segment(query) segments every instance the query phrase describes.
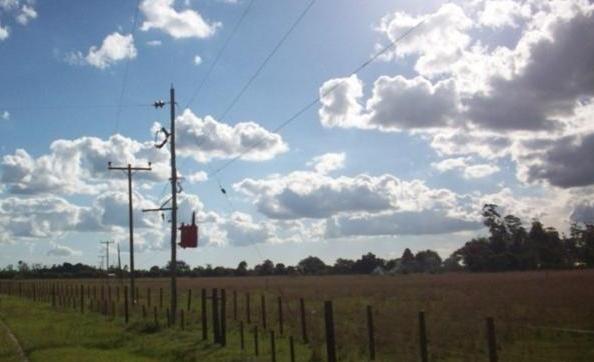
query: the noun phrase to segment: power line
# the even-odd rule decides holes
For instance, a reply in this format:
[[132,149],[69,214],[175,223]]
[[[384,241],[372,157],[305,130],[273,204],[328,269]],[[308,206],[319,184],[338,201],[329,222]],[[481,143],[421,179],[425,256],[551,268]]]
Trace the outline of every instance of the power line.
[[[118,104],[116,115],[116,119],[114,133],[118,132],[121,113],[122,109],[121,104],[123,102],[123,98],[126,90],[127,81],[129,70],[130,57],[127,57],[125,65],[123,78],[122,82],[122,86],[119,99]],[[134,14],[134,18],[130,34],[134,37],[137,26],[139,12],[140,0],[137,0]]]
[[[332,92],[347,80],[343,80],[338,82],[327,90],[302,107],[295,113],[272,130],[275,134],[279,132],[291,123],[297,119],[304,113],[312,107],[320,102],[321,99]],[[392,41],[377,52],[370,58],[354,69],[346,78],[357,74],[378,58],[391,49],[395,47],[397,43],[406,37],[423,24],[425,20],[422,20],[408,30],[399,37]],[[248,152],[262,144],[263,140],[261,140],[249,146],[243,151],[223,164],[223,165],[215,169],[213,173],[208,176],[215,176],[242,157]]]
[[230,111],[235,105],[247,90],[271,59],[276,53],[289,36],[313,6],[316,0],[311,0],[304,10],[303,10],[299,16],[281,38],[272,50],[252,75],[244,85],[239,92],[224,111],[221,114],[218,118],[220,120],[224,119]]
[[95,109],[106,108],[106,109],[122,107],[128,108],[139,107],[150,107],[153,105],[147,104],[142,104],[129,104],[125,105],[109,104],[98,104],[76,105],[32,105],[10,106],[12,105],[4,106],[0,105],[0,109],[5,110],[33,110],[56,109]]
[[210,65],[207,71],[201,80],[198,86],[189,99],[189,100],[184,108],[188,108],[198,94],[199,94],[215,67],[218,63],[223,53],[236,33],[247,14],[251,8],[255,0],[250,0],[250,1],[238,19],[229,35],[226,39],[224,43],[217,53],[214,60]]

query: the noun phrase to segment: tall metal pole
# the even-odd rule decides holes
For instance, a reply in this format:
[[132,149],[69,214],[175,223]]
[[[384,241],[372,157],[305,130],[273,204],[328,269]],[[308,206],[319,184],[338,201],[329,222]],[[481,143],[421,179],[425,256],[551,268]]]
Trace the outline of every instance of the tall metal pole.
[[113,241],[103,241],[99,243],[106,245],[105,246],[106,248],[106,271],[109,272],[109,265],[110,267],[109,260],[109,245],[115,242]]
[[122,279],[123,277],[123,275],[121,265],[120,248],[119,243],[119,241],[117,245],[118,261],[118,266],[119,278]]
[[177,313],[177,287],[176,283],[177,263],[176,256],[177,216],[177,176],[176,165],[175,118],[175,91],[172,84],[170,91],[170,142],[171,164],[171,190],[172,194],[171,227],[171,294],[171,299],[170,303],[172,314],[171,312],[172,323],[175,324]]

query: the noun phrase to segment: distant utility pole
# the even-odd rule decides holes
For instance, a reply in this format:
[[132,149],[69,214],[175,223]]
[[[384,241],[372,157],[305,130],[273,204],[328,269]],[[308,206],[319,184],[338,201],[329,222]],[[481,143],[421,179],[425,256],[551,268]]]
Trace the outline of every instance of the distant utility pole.
[[109,266],[110,268],[109,259],[109,245],[114,243],[114,241],[103,241],[99,243],[102,244],[104,244],[106,248],[106,269],[108,273],[109,271]]
[[117,244],[118,265],[119,278],[122,279],[123,277],[123,273],[121,265],[120,248],[119,241]]
[[132,181],[132,171],[151,171],[151,162],[148,162],[148,167],[132,167],[130,163],[126,167],[120,166],[116,167],[112,166],[111,162],[108,162],[108,170],[122,170],[127,172],[128,182],[129,206],[129,232],[130,274],[130,294],[132,303],[135,303],[135,287],[134,264],[134,250],[133,227],[133,216]]
[[[178,183],[178,179],[176,167],[176,154],[175,131],[175,91],[172,84],[170,91],[170,98],[169,103],[161,100],[157,101],[153,104],[155,108],[163,108],[168,103],[170,108],[170,128],[168,132],[163,126],[160,131],[166,136],[163,142],[154,146],[160,149],[168,142],[170,146],[171,168],[171,197],[157,209],[146,209],[142,212],[151,211],[160,211],[171,210],[171,253],[170,270],[171,278],[170,293],[171,321],[174,325],[176,321],[177,311],[177,288],[176,279],[177,269],[176,250],[177,246],[176,242],[177,232],[177,193],[180,192]],[[171,207],[164,206],[171,200]]]
[[99,270],[102,270],[103,266],[104,258],[106,256],[102,255],[100,255],[98,256],[100,261],[99,264]]

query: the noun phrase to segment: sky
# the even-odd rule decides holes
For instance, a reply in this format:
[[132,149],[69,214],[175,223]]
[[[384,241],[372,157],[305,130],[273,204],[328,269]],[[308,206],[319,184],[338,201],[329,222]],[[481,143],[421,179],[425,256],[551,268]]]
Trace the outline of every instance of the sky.
[[594,6],[588,1],[499,0],[447,1],[328,0],[322,1],[208,0],[98,0],[78,1],[0,0],[0,267],[22,261],[50,265],[67,261],[98,265],[105,246],[99,242],[112,239],[121,246],[123,265],[128,261],[128,198],[126,173],[108,170],[106,164],[152,166],[152,171],[133,174],[135,264],[142,268],[167,264],[170,251],[169,214],[141,213],[143,208],[156,208],[169,198],[169,151],[154,146],[162,140],[161,127],[169,128],[169,110],[150,107],[156,100],[168,100],[170,86],[175,87],[178,172],[182,178],[177,221],[188,223],[195,210],[200,231],[198,249],[178,249],[178,258],[192,265],[235,266],[244,259],[251,267],[267,259],[291,265],[312,254],[329,263],[371,252],[383,258],[398,258],[405,248],[437,250],[444,258],[473,237],[487,234],[479,214],[484,203],[494,203],[529,225],[535,218],[566,233],[571,223],[594,223],[594,123]]

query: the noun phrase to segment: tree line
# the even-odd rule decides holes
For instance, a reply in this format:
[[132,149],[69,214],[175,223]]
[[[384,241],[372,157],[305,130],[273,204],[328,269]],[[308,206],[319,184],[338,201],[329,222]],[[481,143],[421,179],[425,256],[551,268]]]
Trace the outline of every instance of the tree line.
[[[489,232],[488,236],[473,238],[443,261],[438,252],[428,249],[414,253],[407,247],[400,258],[390,259],[383,259],[372,253],[368,253],[355,260],[343,258],[337,259],[334,264],[327,264],[317,256],[308,256],[293,266],[274,262],[268,259],[250,269],[245,261],[240,262],[235,268],[208,265],[192,267],[184,261],[177,261],[177,271],[180,276],[198,277],[248,276],[301,275],[379,274],[436,273],[450,271],[490,272],[553,269],[569,269],[583,267],[594,267],[594,224],[572,224],[568,235],[562,235],[554,228],[544,226],[539,220],[533,220],[529,229],[525,228],[520,218],[510,214],[501,216],[498,206],[493,204],[485,204],[482,210],[483,222]],[[74,264],[66,262],[60,265],[46,266],[19,261],[17,266],[9,265],[0,271],[0,278],[95,278],[107,276],[122,277],[128,272],[124,269],[120,271],[115,268],[105,270],[80,263]],[[137,277],[164,277],[169,275],[170,264],[162,267],[153,266],[147,270],[135,270]]]

